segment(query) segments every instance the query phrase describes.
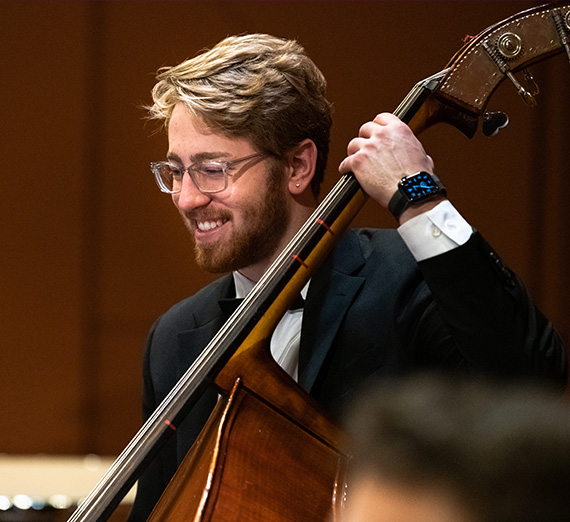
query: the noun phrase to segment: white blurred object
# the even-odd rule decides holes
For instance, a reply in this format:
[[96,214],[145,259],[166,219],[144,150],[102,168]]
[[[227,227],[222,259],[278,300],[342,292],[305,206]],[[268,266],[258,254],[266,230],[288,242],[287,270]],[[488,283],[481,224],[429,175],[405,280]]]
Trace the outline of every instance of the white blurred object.
[[[7,510],[13,505],[21,509],[35,508],[40,504],[60,509],[65,509],[78,504],[80,500],[87,496],[114,461],[114,457],[103,457],[95,455],[74,456],[28,455],[23,456],[19,455],[0,454],[0,510]],[[123,503],[132,504],[134,499],[135,487],[123,499]]]

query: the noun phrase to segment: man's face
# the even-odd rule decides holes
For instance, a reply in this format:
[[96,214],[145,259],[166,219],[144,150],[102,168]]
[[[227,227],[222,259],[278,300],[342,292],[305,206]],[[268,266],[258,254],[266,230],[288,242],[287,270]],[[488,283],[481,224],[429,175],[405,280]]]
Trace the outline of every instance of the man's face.
[[[211,272],[225,272],[239,269],[247,276],[255,280],[261,275],[284,246],[284,236],[290,217],[284,173],[273,172],[276,168],[272,159],[262,156],[238,164],[230,173],[228,187],[221,192],[210,194],[200,193],[188,174],[184,175],[181,192],[171,196],[194,240],[197,264]],[[203,158],[231,161],[258,152],[248,140],[230,138],[212,132],[198,119],[190,114],[181,103],[174,108],[168,127],[169,159],[186,167]]]

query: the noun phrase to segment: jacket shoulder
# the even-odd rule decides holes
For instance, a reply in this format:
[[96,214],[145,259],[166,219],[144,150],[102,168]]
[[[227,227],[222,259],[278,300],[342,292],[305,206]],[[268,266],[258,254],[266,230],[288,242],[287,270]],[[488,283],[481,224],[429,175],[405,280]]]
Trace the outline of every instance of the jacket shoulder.
[[371,263],[374,267],[381,266],[399,271],[403,269],[416,271],[417,267],[416,261],[399,234],[396,229],[360,228],[354,228],[346,231],[331,255],[329,262],[342,272],[349,273]]

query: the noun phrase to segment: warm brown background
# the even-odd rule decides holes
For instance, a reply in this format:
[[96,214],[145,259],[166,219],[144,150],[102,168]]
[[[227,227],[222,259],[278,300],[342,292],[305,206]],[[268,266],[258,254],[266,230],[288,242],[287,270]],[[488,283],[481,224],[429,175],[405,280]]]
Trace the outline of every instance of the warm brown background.
[[[330,96],[336,107],[328,187],[332,186],[347,143],[363,123],[382,110],[393,110],[415,82],[442,69],[465,37],[534,4],[527,2],[132,2],[11,2],[0,2],[1,96],[1,232],[0,283],[2,291],[0,382],[0,453],[118,453],[139,428],[140,362],[144,338],[154,318],[173,303],[197,290],[210,279],[193,265],[191,244],[167,196],[160,194],[148,170],[149,161],[163,159],[167,143],[144,118],[155,71],[162,65],[173,65],[230,34],[256,31],[299,39],[329,79]],[[568,169],[570,63],[564,55],[533,68],[542,90],[538,109],[528,109],[508,83],[503,84],[490,104],[509,113],[512,123],[494,140],[479,136],[469,141],[453,129],[442,126],[431,129],[422,136],[457,207],[480,230],[527,283],[533,295],[568,340],[570,336],[567,258],[570,241]],[[392,227],[395,222],[381,209],[369,203],[357,222]]]

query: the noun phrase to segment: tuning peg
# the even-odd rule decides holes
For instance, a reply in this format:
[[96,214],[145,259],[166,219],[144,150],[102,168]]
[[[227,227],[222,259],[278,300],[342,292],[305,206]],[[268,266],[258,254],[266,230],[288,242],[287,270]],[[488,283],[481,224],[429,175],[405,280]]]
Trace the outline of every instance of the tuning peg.
[[536,83],[529,72],[525,70],[524,77],[527,84],[533,91],[530,91],[523,87],[516,78],[507,62],[509,60],[513,60],[523,52],[523,43],[521,37],[514,33],[509,32],[500,35],[495,44],[485,41],[482,43],[483,47],[502,73],[511,81],[527,105],[534,107],[537,103],[534,97],[539,91]]
[[570,32],[570,11],[566,12],[565,16],[563,17],[560,8],[556,8],[552,10],[552,14],[556,27],[561,43],[565,50],[569,59],[570,59],[570,45],[568,37],[568,33]]
[[508,115],[502,112],[486,112],[483,118],[482,131],[485,136],[491,137],[496,135],[500,129],[506,127],[509,122],[509,118]]

